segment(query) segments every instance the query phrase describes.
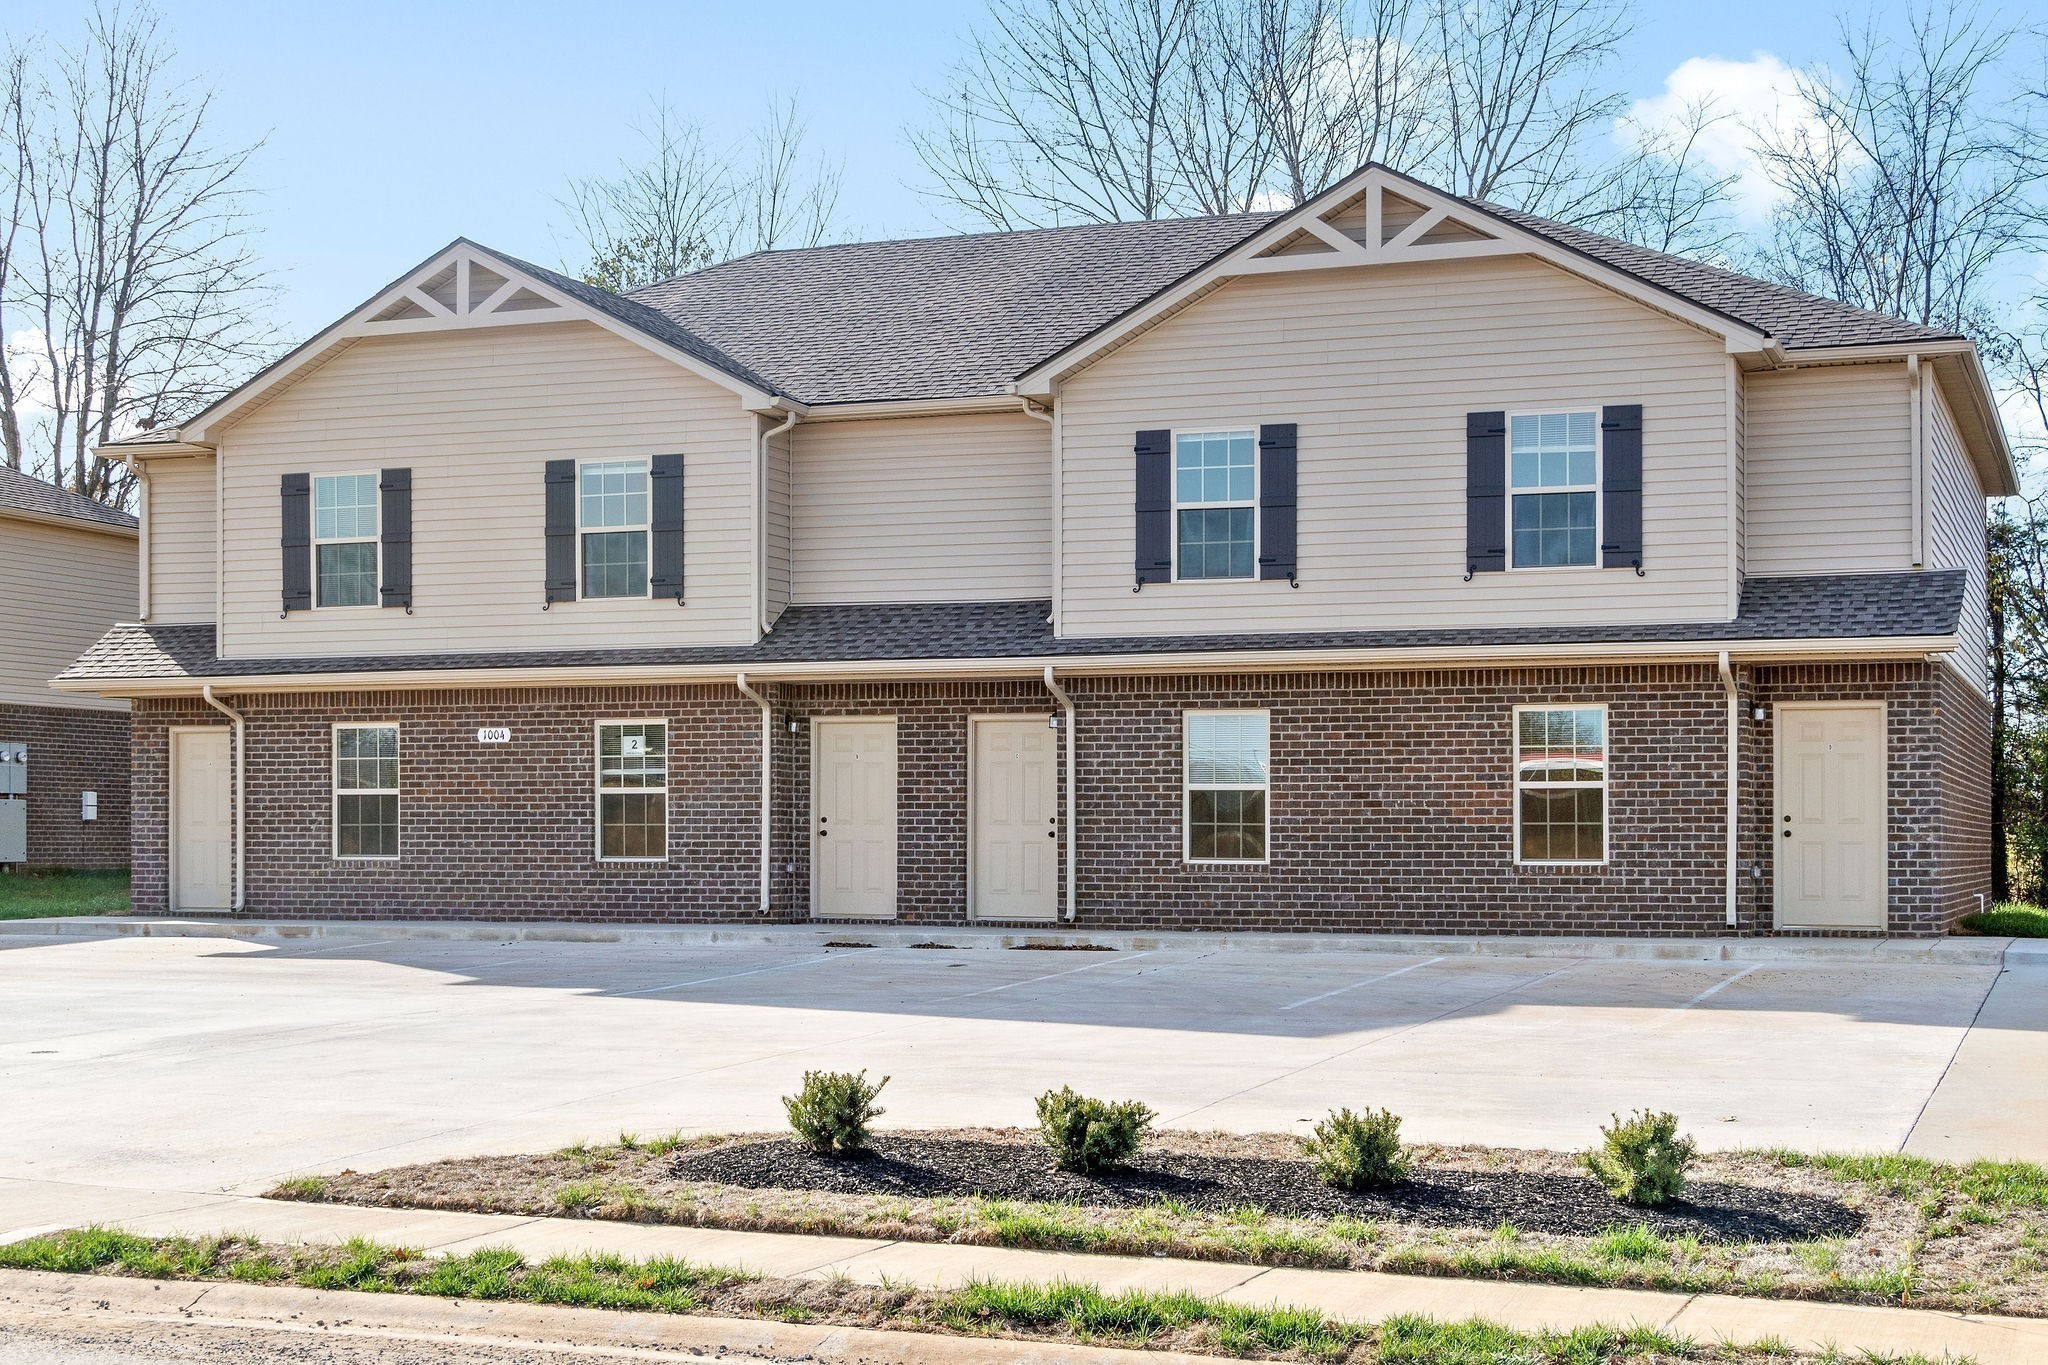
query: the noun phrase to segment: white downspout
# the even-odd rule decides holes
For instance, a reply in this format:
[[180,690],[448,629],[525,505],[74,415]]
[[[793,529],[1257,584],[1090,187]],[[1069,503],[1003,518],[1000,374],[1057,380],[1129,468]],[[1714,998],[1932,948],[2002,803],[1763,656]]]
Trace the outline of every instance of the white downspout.
[[232,724],[232,757],[234,784],[232,820],[233,860],[233,890],[231,900],[232,913],[240,914],[245,906],[245,777],[246,768],[244,739],[245,731],[244,717],[214,697],[212,685],[202,686],[202,698],[207,704],[228,717]]
[[1727,725],[1726,839],[1726,896],[1725,913],[1727,927],[1734,928],[1738,923],[1738,882],[1739,840],[1738,836],[1740,703],[1738,687],[1732,671],[1729,651],[1719,651],[1718,666],[1726,697]]
[[1022,410],[1028,415],[1049,424],[1052,445],[1051,476],[1052,560],[1050,624],[1056,637],[1060,632],[1061,577],[1063,564],[1061,486],[1063,477],[1061,430],[1056,396],[1051,411],[1040,410],[1030,399],[1019,396]]
[[137,506],[138,532],[138,620],[145,623],[149,621],[151,613],[151,566],[150,485],[147,463],[130,455],[126,461],[137,478],[138,498]]
[[1044,685],[1062,707],[1066,793],[1065,919],[1071,922],[1076,918],[1078,853],[1077,816],[1078,803],[1075,758],[1076,748],[1076,713],[1072,698],[1056,680],[1053,666],[1047,665],[1044,670]]
[[1927,563],[1926,499],[1927,467],[1924,409],[1924,378],[1921,357],[1917,354],[1909,354],[1906,359],[1910,410],[1910,453],[1913,484],[1911,492],[1912,526],[1912,566],[1919,569]]
[[739,691],[759,706],[761,718],[760,839],[759,877],[759,909],[763,915],[769,914],[771,906],[773,710],[770,702],[749,686],[746,673],[742,671],[736,675],[736,685]]
[[[767,534],[766,501],[768,495],[767,474],[767,445],[775,436],[788,432],[797,421],[797,412],[792,408],[779,426],[764,429],[757,424],[757,435],[753,449],[753,479],[752,518],[754,533],[754,614],[757,641],[770,630],[767,616]],[[792,524],[790,554],[794,554],[794,529]],[[790,475],[793,481],[793,451]]]

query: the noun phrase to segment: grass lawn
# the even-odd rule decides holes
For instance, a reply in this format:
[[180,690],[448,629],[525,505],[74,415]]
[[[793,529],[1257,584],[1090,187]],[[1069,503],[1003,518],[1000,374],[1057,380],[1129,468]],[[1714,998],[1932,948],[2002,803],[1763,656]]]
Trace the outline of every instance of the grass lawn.
[[[268,1245],[246,1238],[145,1238],[98,1227],[32,1238],[0,1247],[0,1268],[304,1286],[310,1288],[842,1324],[965,1336],[1007,1336],[1046,1341],[1173,1349],[1269,1361],[1322,1361],[1352,1365],[1785,1365],[1793,1361],[1832,1365],[1853,1359],[1838,1352],[1794,1353],[1779,1343],[1704,1343],[1645,1328],[1588,1327],[1569,1332],[1522,1332],[1477,1319],[1456,1323],[1409,1316],[1372,1323],[1341,1321],[1307,1309],[1243,1306],[1185,1293],[1109,1292],[1081,1284],[1034,1285],[980,1281],[949,1291],[861,1285],[847,1279],[769,1279],[738,1270],[667,1259],[635,1260],[613,1255],[558,1256],[536,1263],[509,1249],[491,1248],[440,1258],[359,1239],[338,1247]],[[1887,1365],[1919,1365],[1921,1356],[1884,1356]]]
[[113,914],[125,913],[130,909],[129,872],[123,871],[49,871],[0,873],[0,921],[38,917]]
[[1979,935],[2037,938],[2048,937],[2048,910],[2022,903],[2006,902],[1985,913],[1966,916],[1960,921],[1961,929]]

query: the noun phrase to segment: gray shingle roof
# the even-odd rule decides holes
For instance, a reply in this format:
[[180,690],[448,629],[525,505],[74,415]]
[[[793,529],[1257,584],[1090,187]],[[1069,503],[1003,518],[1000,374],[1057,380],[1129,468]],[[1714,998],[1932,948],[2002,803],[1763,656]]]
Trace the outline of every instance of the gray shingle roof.
[[1967,575],[1960,569],[1909,573],[1753,578],[1745,585],[1736,621],[1661,624],[1054,639],[1045,601],[792,607],[766,639],[751,647],[650,648],[276,659],[216,659],[212,625],[118,626],[93,646],[62,677],[96,681],[394,672],[464,669],[861,662],[967,659],[1083,660],[1092,657],[1235,652],[1274,656],[1300,650],[1554,645],[1938,637],[1957,631]]
[[1788,349],[1846,346],[1958,338],[1958,334],[1897,319],[1675,255],[1655,251],[1558,222],[1490,204],[1467,202],[1568,248],[1776,337]]
[[84,496],[0,465],[0,508],[103,526],[133,529],[138,525],[133,516]]
[[1277,215],[1253,214],[889,241],[757,253],[640,289],[628,296],[772,377],[779,392],[813,404],[995,395],[1034,364],[1109,322],[1223,254]]

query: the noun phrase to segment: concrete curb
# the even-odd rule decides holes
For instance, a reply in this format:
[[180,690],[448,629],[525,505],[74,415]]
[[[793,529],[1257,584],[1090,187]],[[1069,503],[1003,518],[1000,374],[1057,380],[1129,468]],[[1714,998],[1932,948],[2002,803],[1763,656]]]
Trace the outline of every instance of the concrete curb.
[[1199,952],[1372,954],[1509,958],[1716,962],[1919,963],[1964,966],[2023,962],[2048,963],[2048,942],[1996,937],[1908,938],[1641,938],[1501,936],[1497,937],[1241,932],[1093,932],[1082,930],[883,925],[651,925],[551,922],[270,920],[125,916],[28,919],[0,923],[0,935],[36,935],[61,938],[160,937],[271,941],[535,942],[693,947],[733,946],[821,948],[830,942],[901,948],[933,944],[956,949],[1103,948],[1127,951],[1182,949]]

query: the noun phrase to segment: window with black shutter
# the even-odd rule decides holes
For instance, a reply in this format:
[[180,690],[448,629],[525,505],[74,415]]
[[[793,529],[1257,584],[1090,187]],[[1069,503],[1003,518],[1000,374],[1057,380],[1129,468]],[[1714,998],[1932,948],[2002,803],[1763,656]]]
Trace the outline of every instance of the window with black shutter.
[[412,607],[412,484],[410,468],[382,469],[379,481],[381,520],[380,544],[381,554],[380,604],[384,607],[402,607],[410,614]]

